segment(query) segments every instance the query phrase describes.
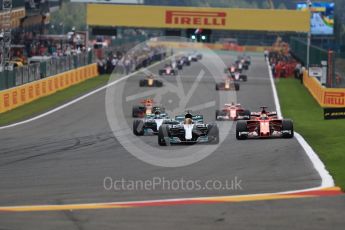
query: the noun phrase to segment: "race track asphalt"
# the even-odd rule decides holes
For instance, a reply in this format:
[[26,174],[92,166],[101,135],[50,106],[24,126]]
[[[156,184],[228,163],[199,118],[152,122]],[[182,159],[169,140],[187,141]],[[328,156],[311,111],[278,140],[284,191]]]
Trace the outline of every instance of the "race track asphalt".
[[[12,128],[0,130],[0,206],[48,204],[66,204],[145,200],[223,195],[248,194],[297,190],[320,186],[321,181],[320,177],[302,148],[296,139],[274,139],[239,141],[235,139],[234,126],[221,144],[212,154],[194,164],[178,167],[164,167],[152,165],[140,160],[128,152],[114,136],[107,120],[105,104],[106,92],[103,90],[81,101],[41,119]],[[169,229],[321,229],[342,229],[345,223],[345,196],[338,197],[235,203],[165,207],[152,207],[120,209],[48,212],[0,213],[0,229]],[[241,89],[237,94],[229,93],[229,100],[235,99],[249,110],[256,111],[262,104],[274,110],[274,101],[266,64],[263,55],[255,54],[252,58],[252,64],[248,73],[248,82],[241,83]],[[139,181],[151,180],[158,177],[171,181],[183,178],[188,180],[205,182],[211,180],[217,180],[223,182],[235,179],[241,180],[241,189],[234,190],[214,189],[199,190],[193,189],[156,189],[122,190],[118,191],[105,189],[103,183],[106,177]],[[214,122],[215,109],[221,106],[226,95],[220,99],[210,72],[205,68],[211,61],[205,52],[202,64],[197,62],[183,69],[181,75],[184,91],[190,90],[201,69],[205,72],[186,107],[193,107],[215,100],[215,105],[196,111],[204,116],[206,122]],[[137,74],[123,82],[124,90],[122,108],[116,108],[127,116],[125,122],[131,128],[131,107],[139,101],[125,99],[152,90],[138,87],[138,82],[143,74]],[[189,147],[183,146],[158,147],[156,136],[145,136],[140,139],[157,150],[151,155],[159,157],[160,150],[166,149],[176,152]],[[180,101],[176,92],[163,94],[161,102],[170,110],[176,109]],[[219,54],[226,64],[235,60],[235,56],[223,52]],[[149,69],[152,73],[157,73],[162,64]],[[166,81],[176,84],[176,77],[167,77]],[[217,82],[224,76],[215,76]],[[224,95],[229,92],[219,92]],[[222,126],[228,124],[218,123]]]

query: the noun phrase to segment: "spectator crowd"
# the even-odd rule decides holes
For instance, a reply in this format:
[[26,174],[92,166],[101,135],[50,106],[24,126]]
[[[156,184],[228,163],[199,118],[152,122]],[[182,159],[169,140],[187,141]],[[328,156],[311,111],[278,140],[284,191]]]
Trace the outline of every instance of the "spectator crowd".
[[15,45],[11,48],[12,55],[11,53],[12,60],[19,61],[23,63],[24,65],[28,63],[28,59],[35,56],[47,56],[55,58],[66,56],[76,55],[86,51],[85,43],[79,34],[72,32],[67,35],[40,35],[34,32],[19,32],[15,34],[13,42]]
[[290,53],[289,45],[281,40],[279,37],[277,40],[270,51],[266,51],[264,55],[268,58],[272,71],[272,73],[275,78],[279,78],[294,77],[300,79],[302,78],[303,73],[305,69],[296,59],[294,59]]
[[110,74],[114,71],[126,74],[128,74],[137,70],[142,67],[145,67],[156,61],[164,59],[166,55],[166,51],[164,47],[158,46],[151,46],[146,45],[142,46],[138,46],[138,48],[133,48],[126,52],[126,47],[118,48],[110,48],[110,50],[106,51],[107,55],[103,58],[99,58],[97,62],[98,64],[98,69],[100,74]]

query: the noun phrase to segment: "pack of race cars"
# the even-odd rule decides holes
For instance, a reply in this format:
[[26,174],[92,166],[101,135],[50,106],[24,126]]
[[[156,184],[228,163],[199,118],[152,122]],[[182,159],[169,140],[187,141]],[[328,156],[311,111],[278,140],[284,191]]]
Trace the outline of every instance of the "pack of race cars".
[[[133,134],[137,136],[150,135],[156,135],[160,146],[164,146],[174,144],[193,144],[200,143],[219,144],[219,129],[217,123],[204,123],[203,115],[195,114],[189,111],[181,115],[176,116],[172,118],[166,113],[164,107],[156,104],[151,98],[140,101],[140,105],[133,106],[132,111],[132,118],[138,118],[133,121]],[[236,121],[236,140],[244,140],[250,138],[271,138],[275,137],[290,138],[294,136],[293,122],[288,119],[279,119],[276,112],[266,111],[267,107],[261,107],[260,112],[253,112],[241,106],[241,104],[231,103],[225,105],[214,113],[216,122],[225,121]],[[244,55],[238,57],[237,61],[228,66],[225,72],[227,73],[224,82],[216,83],[216,90],[239,90],[239,80],[247,81],[247,76],[243,73],[250,68],[251,61],[251,57]],[[165,65],[163,69],[159,70],[159,75],[175,75],[185,66],[189,66],[193,62],[200,60],[202,58],[202,54],[194,52],[187,55],[182,55],[178,56],[170,63]],[[156,77],[152,75],[140,80],[139,87],[162,87],[164,83]]]
[[160,146],[164,146],[172,144],[189,144],[202,143],[219,144],[219,130],[217,124],[207,124],[203,122],[203,115],[197,115],[187,112],[185,114],[176,116],[174,118],[170,118],[166,113],[162,112],[164,108],[158,109],[159,107],[157,105],[155,110],[148,109],[149,113],[145,114],[142,119],[138,119],[133,121],[133,131],[134,135],[138,136],[149,135],[158,135],[158,143]]
[[217,82],[215,88],[218,92],[218,90],[231,91],[235,90],[236,91],[240,90],[240,86],[239,81],[247,82],[247,76],[245,73],[246,70],[249,70],[249,67],[251,63],[251,59],[250,57],[245,55],[240,55],[242,56],[238,56],[236,61],[235,62],[230,64],[224,71],[226,75],[222,82]]
[[184,66],[190,66],[192,62],[197,62],[197,61],[202,59],[202,54],[195,51],[185,55],[177,55],[174,60],[173,60],[169,63],[165,64],[164,68],[159,70],[159,75],[162,76],[162,75],[169,76],[173,76],[177,75],[179,70],[182,70]]
[[[244,72],[249,69],[251,62],[251,57],[244,55],[242,56],[238,56],[237,60],[229,65],[224,71],[226,75],[222,82],[217,82],[215,86],[215,91],[236,91],[240,90],[240,86],[239,81],[246,82],[248,78]],[[180,70],[182,70],[184,66],[190,66],[192,62],[195,62],[202,59],[202,53],[193,52],[186,55],[182,55],[176,56],[175,60],[174,60],[169,63],[165,64],[164,68],[160,69],[158,72],[159,76],[176,76]],[[161,81],[157,80],[155,76],[151,75],[140,81],[140,87],[160,87],[164,85]]]

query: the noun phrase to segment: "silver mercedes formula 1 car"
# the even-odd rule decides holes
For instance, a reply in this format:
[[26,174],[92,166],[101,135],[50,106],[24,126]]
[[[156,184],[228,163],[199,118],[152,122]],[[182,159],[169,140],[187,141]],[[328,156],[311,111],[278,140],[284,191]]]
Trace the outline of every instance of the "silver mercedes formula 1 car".
[[161,146],[165,146],[171,144],[191,144],[202,143],[219,144],[219,127],[215,124],[207,124],[203,123],[203,117],[200,115],[193,115],[188,112],[183,116],[175,116],[175,123],[167,124],[162,124],[158,131],[158,144]]

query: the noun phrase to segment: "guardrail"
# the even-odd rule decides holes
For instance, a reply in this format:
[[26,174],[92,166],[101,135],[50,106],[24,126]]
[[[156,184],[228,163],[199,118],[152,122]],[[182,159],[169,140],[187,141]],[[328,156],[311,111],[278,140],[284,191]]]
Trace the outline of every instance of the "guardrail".
[[345,88],[326,88],[320,84],[320,82],[314,77],[309,76],[307,70],[303,75],[303,82],[304,86],[308,89],[311,94],[321,107],[328,108],[344,108],[345,106]]

